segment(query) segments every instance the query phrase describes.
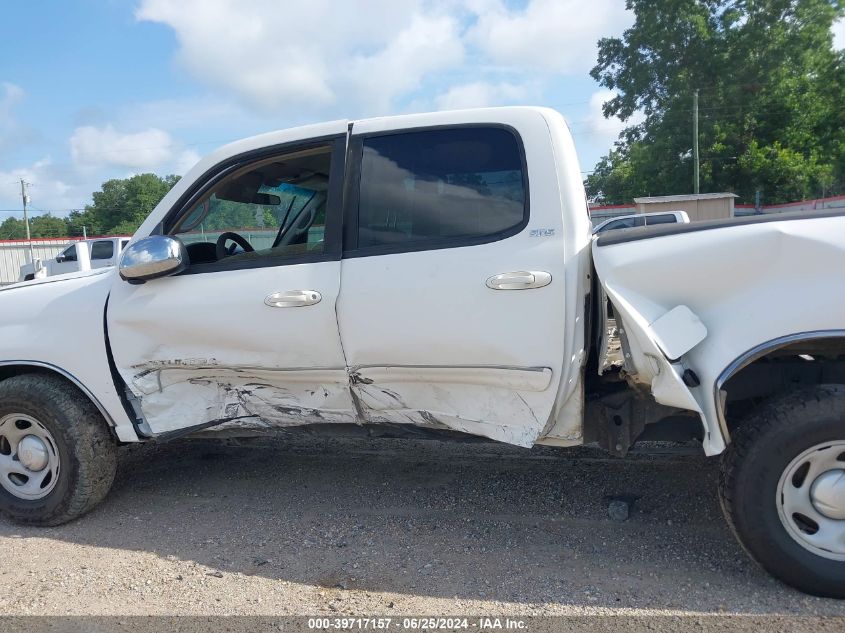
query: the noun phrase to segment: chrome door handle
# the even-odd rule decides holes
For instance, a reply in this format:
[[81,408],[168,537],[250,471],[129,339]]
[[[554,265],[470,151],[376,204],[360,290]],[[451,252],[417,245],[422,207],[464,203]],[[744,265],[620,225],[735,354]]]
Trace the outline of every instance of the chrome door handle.
[[496,275],[487,279],[486,283],[487,287],[496,290],[518,290],[544,287],[551,283],[552,277],[550,273],[543,271],[516,271]]
[[313,305],[321,301],[322,297],[320,293],[314,290],[294,290],[288,291],[272,293],[265,298],[264,302],[267,306],[274,307],[300,307]]

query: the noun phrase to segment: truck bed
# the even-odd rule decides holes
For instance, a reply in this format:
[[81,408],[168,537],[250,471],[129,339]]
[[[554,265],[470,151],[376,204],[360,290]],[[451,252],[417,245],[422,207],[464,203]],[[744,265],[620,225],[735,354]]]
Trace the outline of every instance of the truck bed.
[[597,239],[597,247],[606,246],[670,235],[681,234],[762,223],[809,219],[816,219],[841,216],[845,215],[845,208],[834,210],[824,210],[809,212],[795,212],[737,217],[689,223],[665,224],[615,230],[604,233]]

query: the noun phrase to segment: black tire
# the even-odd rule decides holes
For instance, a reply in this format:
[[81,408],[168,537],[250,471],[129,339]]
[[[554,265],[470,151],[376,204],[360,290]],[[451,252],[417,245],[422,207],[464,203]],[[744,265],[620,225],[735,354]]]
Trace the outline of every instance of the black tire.
[[845,560],[835,560],[818,555],[798,543],[785,528],[778,511],[778,486],[785,469],[805,451],[824,443],[845,441],[845,385],[821,385],[795,391],[771,400],[743,420],[733,435],[731,444],[723,457],[719,491],[722,507],[728,523],[744,548],[759,564],[778,579],[804,592],[824,597],[845,598]]
[[114,480],[117,462],[117,446],[105,420],[93,404],[77,388],[61,377],[37,373],[10,377],[0,382],[0,419],[12,413],[28,415],[38,420],[54,438],[60,465],[56,483],[47,496],[39,499],[21,499],[0,485],[0,513],[19,523],[47,526],[59,525],[74,519],[93,509],[107,494]]

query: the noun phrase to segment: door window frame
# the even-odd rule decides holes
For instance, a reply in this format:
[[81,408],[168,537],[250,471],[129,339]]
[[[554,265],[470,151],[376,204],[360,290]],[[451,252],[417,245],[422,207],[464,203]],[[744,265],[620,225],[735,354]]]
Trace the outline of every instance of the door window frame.
[[[344,259],[472,246],[496,242],[521,233],[527,226],[530,220],[530,186],[525,148],[521,135],[513,126],[500,123],[464,123],[413,127],[382,131],[356,134],[352,125],[346,160],[346,176],[344,184],[343,215],[343,251],[342,255]],[[507,130],[515,140],[520,162],[524,195],[523,218],[518,224],[498,232],[468,237],[450,237],[423,240],[416,242],[377,245],[362,247],[358,247],[360,191],[364,143],[365,139],[405,135],[421,132],[476,128]]]
[[218,272],[340,260],[342,249],[344,176],[345,172],[347,133],[301,140],[254,150],[234,156],[219,163],[202,175],[174,204],[159,224],[152,230],[151,235],[168,235],[185,213],[190,213],[205,195],[228,176],[252,165],[277,156],[324,146],[331,147],[330,157],[331,161],[326,209],[326,221],[323,250],[315,253],[280,254],[247,260],[223,261],[189,265],[180,275],[204,274]]

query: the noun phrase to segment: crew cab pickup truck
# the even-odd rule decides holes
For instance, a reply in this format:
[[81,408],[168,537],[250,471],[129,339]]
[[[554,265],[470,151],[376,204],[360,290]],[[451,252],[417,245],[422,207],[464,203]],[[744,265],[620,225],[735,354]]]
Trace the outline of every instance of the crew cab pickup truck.
[[[34,261],[20,267],[20,281],[30,281],[40,276],[52,276],[82,270],[101,268],[116,265],[120,254],[129,241],[127,237],[108,237],[72,242],[54,258],[42,262],[39,268]],[[80,242],[87,246],[86,250],[79,248]],[[45,271],[39,276],[41,270]]]
[[[128,244],[118,266],[24,283],[0,291],[0,511],[19,521],[53,526],[85,513],[104,498],[115,474],[116,443],[162,442],[190,434],[331,429],[392,436],[481,437],[522,447],[595,444],[621,458],[638,439],[697,439],[706,455],[724,455],[719,491],[728,521],[749,553],[775,576],[809,593],[845,598],[845,314],[840,277],[845,254],[845,216],[819,213],[624,229],[593,238],[574,142],[561,114],[542,108],[497,108],[326,123],[264,134],[225,146],[199,162],[161,201]],[[607,362],[609,330],[619,332],[619,362]],[[608,305],[615,316],[614,328],[607,323]]]

